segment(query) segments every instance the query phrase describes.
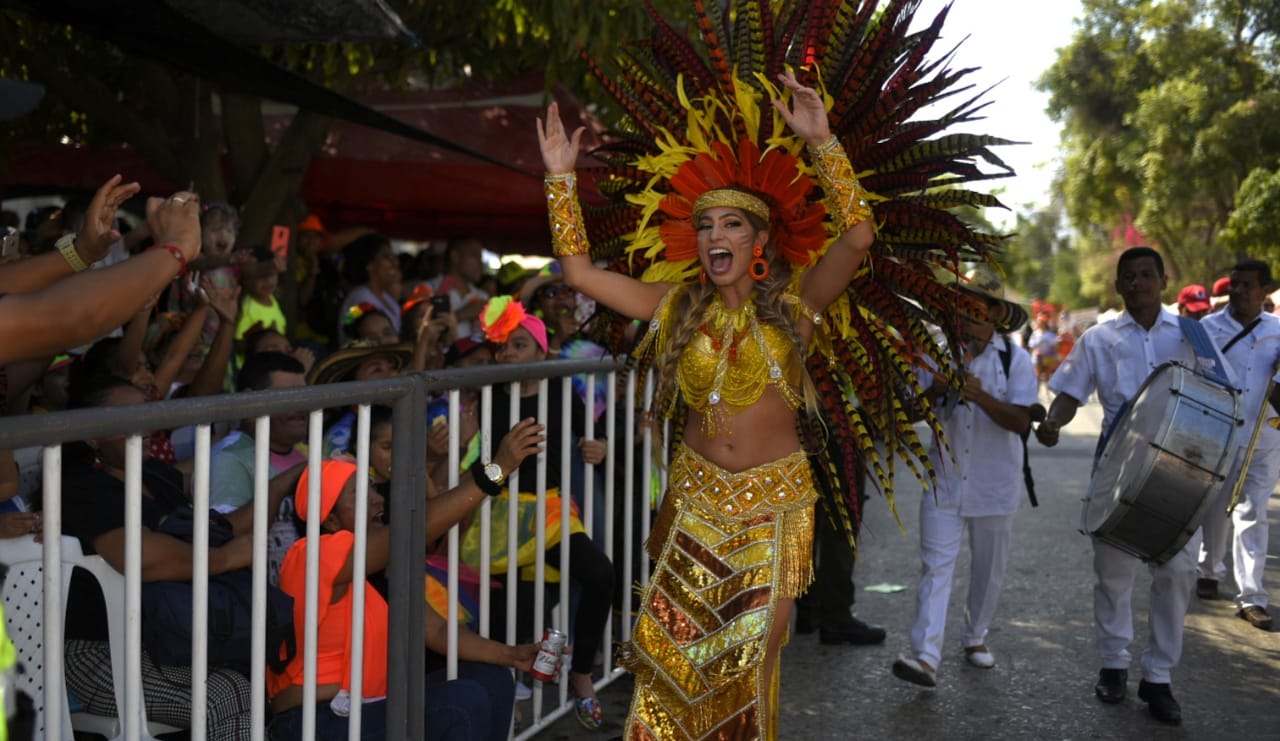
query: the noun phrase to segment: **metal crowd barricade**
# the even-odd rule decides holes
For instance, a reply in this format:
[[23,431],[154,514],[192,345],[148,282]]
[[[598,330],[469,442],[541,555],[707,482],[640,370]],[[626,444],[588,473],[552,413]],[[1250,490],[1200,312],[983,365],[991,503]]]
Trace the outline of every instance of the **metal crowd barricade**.
[[[458,483],[461,446],[458,427],[461,389],[479,389],[483,456],[492,455],[488,412],[494,384],[511,384],[512,420],[518,419],[519,381],[539,377],[539,419],[569,421],[570,374],[588,373],[587,429],[592,430],[594,383],[607,382],[606,429],[622,433],[619,441],[611,433],[604,468],[604,550],[611,560],[623,558],[623,618],[615,628],[612,618],[602,645],[630,637],[631,580],[648,573],[647,563],[632,564],[631,554],[649,528],[650,506],[635,512],[637,500],[651,505],[654,485],[648,428],[637,438],[636,377],[627,371],[621,408],[617,397],[619,361],[569,361],[451,370],[385,380],[236,394],[0,419],[0,448],[44,447],[44,662],[46,697],[63,699],[64,668],[59,544],[61,533],[61,443],[97,437],[126,434],[125,682],[121,723],[125,740],[145,736],[141,675],[141,473],[143,436],[149,430],[196,426],[196,448],[192,490],[197,530],[193,546],[194,634],[205,635],[207,625],[209,465],[212,424],[254,419],[255,457],[253,552],[252,663],[266,667],[266,532],[276,513],[267,512],[269,415],[303,411],[309,413],[310,483],[304,646],[304,707],[314,706],[316,669],[315,646],[322,412],[327,408],[357,406],[355,434],[358,471],[368,470],[369,404],[393,402],[393,468],[390,501],[391,555],[388,567],[389,623],[387,722],[388,738],[424,738],[425,659],[421,644],[425,608],[425,498],[426,402],[430,393],[448,393],[450,414],[449,485]],[[573,498],[569,472],[570,424],[562,424],[562,495],[559,604],[552,621],[567,633],[570,624],[569,503]],[[542,636],[544,612],[546,452],[539,454],[535,486],[538,501],[534,639]],[[449,644],[447,666],[450,678],[457,673],[459,529],[455,524],[448,534]],[[354,631],[362,630],[368,477],[359,477],[357,495]],[[192,739],[206,738],[207,647],[198,639],[193,642]],[[535,683],[531,723],[514,738],[528,739],[571,710],[567,667],[560,677],[557,702],[545,714],[541,686]],[[518,569],[514,561],[518,475],[509,484],[513,505],[509,508],[506,641],[514,639]],[[490,619],[489,500],[472,515],[480,518],[480,633],[487,634]],[[253,739],[266,737],[265,672],[255,672],[252,681]],[[582,519],[592,537],[595,483],[589,474],[584,479]],[[615,544],[615,471],[622,469],[623,544]],[[47,738],[69,738],[72,729],[60,728],[58,711],[45,711]],[[352,697],[359,697],[363,640],[354,642]],[[549,383],[563,383],[563,408],[546,409]],[[601,688],[620,675],[606,649]],[[355,739],[362,717],[359,701],[351,707],[350,725]],[[304,738],[314,738],[314,713],[304,713]],[[644,388],[644,400],[652,398],[652,380]]]

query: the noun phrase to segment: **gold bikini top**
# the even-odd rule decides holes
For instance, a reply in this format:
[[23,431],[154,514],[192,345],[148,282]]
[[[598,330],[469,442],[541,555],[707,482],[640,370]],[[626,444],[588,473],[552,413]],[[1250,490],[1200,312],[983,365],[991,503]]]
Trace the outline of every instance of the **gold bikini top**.
[[783,329],[757,321],[754,302],[731,311],[717,294],[704,316],[704,320],[681,356],[677,368],[679,386],[686,404],[703,416],[708,436],[714,437],[723,417],[758,401],[770,384],[777,388],[786,404],[794,410],[802,405],[802,362],[795,350],[794,343]]

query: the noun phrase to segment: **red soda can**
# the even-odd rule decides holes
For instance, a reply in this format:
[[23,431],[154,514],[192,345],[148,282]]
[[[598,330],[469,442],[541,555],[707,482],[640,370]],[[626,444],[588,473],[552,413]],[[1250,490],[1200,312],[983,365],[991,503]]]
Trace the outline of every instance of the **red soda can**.
[[554,629],[549,628],[544,631],[544,636],[539,645],[539,651],[535,658],[529,673],[536,679],[543,682],[550,682],[555,680],[560,657],[568,640],[564,633]]

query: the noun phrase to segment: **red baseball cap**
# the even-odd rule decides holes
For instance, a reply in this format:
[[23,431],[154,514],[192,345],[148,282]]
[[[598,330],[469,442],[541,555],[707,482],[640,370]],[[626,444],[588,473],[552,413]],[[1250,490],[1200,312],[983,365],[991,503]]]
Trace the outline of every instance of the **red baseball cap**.
[[1207,291],[1202,285],[1196,284],[1191,284],[1182,288],[1178,296],[1177,303],[1191,312],[1204,312],[1208,311],[1212,308]]
[[1213,284],[1212,296],[1217,297],[1224,297],[1229,295],[1230,287],[1230,277],[1224,276],[1216,280]]

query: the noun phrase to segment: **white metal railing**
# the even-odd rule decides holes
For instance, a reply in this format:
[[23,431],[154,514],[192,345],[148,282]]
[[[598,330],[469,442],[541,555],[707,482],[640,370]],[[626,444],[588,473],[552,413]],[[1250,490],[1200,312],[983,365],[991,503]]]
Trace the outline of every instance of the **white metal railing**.
[[[635,512],[636,501],[652,504],[651,430],[645,424],[637,461],[636,377],[628,371],[624,403],[618,407],[616,371],[607,373],[605,424],[610,433],[604,467],[604,534],[594,532],[595,484],[590,472],[583,479],[581,519],[593,539],[603,535],[604,551],[611,561],[622,557],[622,584],[616,586],[626,612],[616,629],[611,617],[601,644],[607,648],[611,638],[629,639],[633,574],[647,581],[647,558],[632,564],[634,545],[650,528],[650,506]],[[121,721],[124,739],[140,739],[145,734],[141,672],[141,569],[142,435],[134,432],[126,437],[124,617],[125,623],[125,683]],[[61,594],[61,446],[51,443],[44,450],[44,687],[59,688],[65,684]],[[280,411],[266,402],[254,421],[255,453],[252,548],[253,552],[252,662],[266,667],[266,556],[268,527],[277,514],[268,511],[270,414]],[[322,409],[312,409],[309,420],[309,457],[304,641],[298,648],[304,660],[304,708],[314,708],[316,693],[316,651],[322,433]],[[539,381],[538,420],[561,419],[561,531],[559,603],[551,622],[567,633],[570,624],[571,574],[569,539],[572,492],[570,402],[574,392],[569,375]],[[193,547],[193,633],[207,635],[210,420],[197,424],[192,492],[196,526]],[[352,674],[351,697],[361,698],[368,477],[357,477]],[[538,454],[534,487],[537,497],[534,609],[534,641],[541,637],[544,626],[546,521],[546,451]],[[517,618],[518,552],[519,472],[513,472],[509,482],[506,642],[515,640]],[[197,638],[192,644],[192,738],[199,741],[207,737],[207,646]],[[448,532],[449,648],[447,658],[448,677],[457,676],[459,525]],[[568,668],[560,674],[555,705],[544,714],[542,685],[534,682],[531,721],[515,738],[530,739],[574,707],[568,696]],[[481,635],[487,635],[491,616],[489,527],[493,509],[487,499],[478,510],[481,544],[479,622]],[[455,386],[449,393],[449,485],[458,485],[462,441],[459,436],[460,391]],[[253,739],[265,738],[266,713],[265,672],[255,672],[251,678]],[[355,430],[357,471],[368,471],[369,403],[359,404]],[[493,433],[489,428],[493,386],[480,386],[482,455],[490,456]],[[615,543],[615,474],[620,464],[623,472],[622,495],[623,543]],[[417,635],[389,635],[389,651],[422,650],[420,630]],[[69,738],[71,729],[60,728],[61,713],[45,712],[47,738]],[[594,430],[594,374],[587,386],[585,429]],[[357,738],[362,719],[361,702],[352,701],[349,723],[351,738]],[[547,410],[549,383],[562,383],[562,409]],[[620,675],[606,649],[600,689]],[[510,383],[510,420],[519,420],[519,380]],[[311,711],[303,713],[304,738],[314,738],[315,718]],[[397,475],[422,461],[392,460]],[[643,389],[646,408],[653,397],[653,380],[648,378]],[[419,410],[414,422],[425,427],[425,410]]]

